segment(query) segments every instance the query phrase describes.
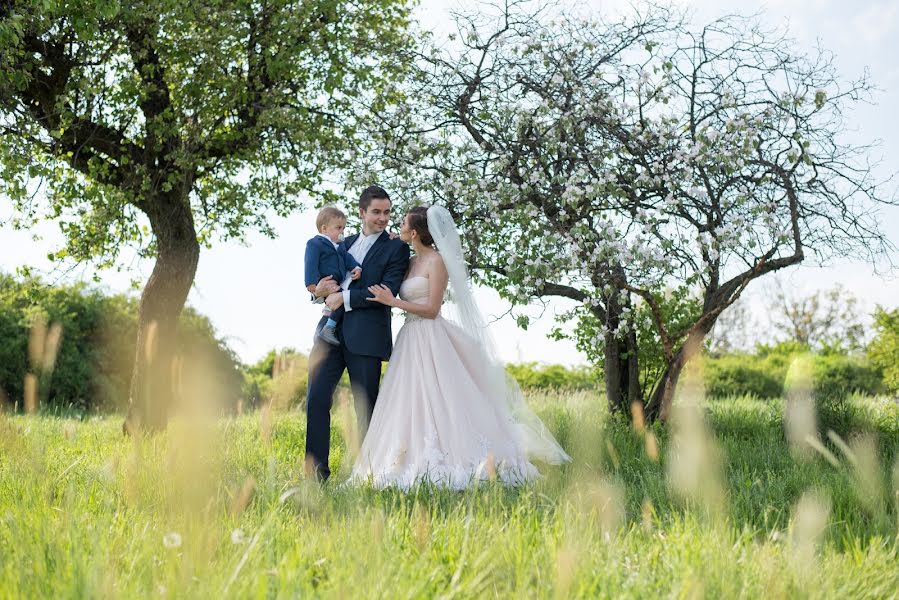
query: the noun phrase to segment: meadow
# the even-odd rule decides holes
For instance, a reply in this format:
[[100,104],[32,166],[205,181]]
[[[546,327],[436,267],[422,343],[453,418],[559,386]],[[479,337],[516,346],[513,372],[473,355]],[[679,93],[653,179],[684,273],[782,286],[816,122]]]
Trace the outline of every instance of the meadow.
[[899,402],[889,397],[848,397],[837,411],[817,414],[804,445],[793,440],[783,401],[738,397],[697,402],[670,426],[643,427],[605,413],[603,399],[588,391],[531,393],[529,401],[575,459],[564,467],[542,467],[545,476],[534,485],[511,490],[489,481],[461,493],[423,485],[407,493],[343,487],[356,441],[345,396],[337,404],[332,432],[334,481],[322,487],[302,479],[305,420],[301,412],[258,412],[225,419],[179,415],[165,433],[136,439],[122,437],[120,416],[0,414],[0,597],[230,598],[321,597],[361,598],[604,597],[751,598],[895,598],[899,592]]

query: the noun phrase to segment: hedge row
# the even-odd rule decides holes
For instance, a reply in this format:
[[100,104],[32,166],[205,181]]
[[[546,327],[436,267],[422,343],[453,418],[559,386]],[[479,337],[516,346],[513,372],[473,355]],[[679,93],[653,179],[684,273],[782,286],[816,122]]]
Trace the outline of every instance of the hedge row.
[[[22,406],[26,374],[38,377],[38,395],[43,409],[70,408],[77,410],[115,410],[123,408],[127,402],[137,323],[137,300],[124,295],[106,295],[83,284],[68,286],[48,286],[36,279],[18,280],[0,273],[0,403]],[[180,388],[186,400],[194,398],[212,399],[224,408],[233,409],[241,400],[247,409],[270,399],[283,408],[303,406],[306,389],[306,356],[293,351],[272,352],[255,365],[242,367],[232,351],[215,333],[209,319],[186,307],[181,319],[179,343],[183,363]],[[777,398],[784,394],[784,383],[789,366],[802,349],[782,344],[753,354],[735,354],[705,359],[705,383],[709,397],[751,395],[761,398]],[[819,401],[836,402],[851,393],[878,394],[885,390],[881,374],[887,371],[882,364],[859,357],[831,354],[812,357],[811,379]],[[524,363],[508,365],[507,370],[524,389],[551,390],[602,389],[601,374],[593,368]],[[34,339],[34,331],[43,331],[42,341],[47,339],[47,326],[56,323],[63,335],[51,369],[43,348],[53,344]],[[893,354],[894,343],[880,354],[887,356]],[[36,356],[29,358],[29,341]],[[896,361],[883,361],[889,367]]]
[[[38,380],[37,395],[42,410],[120,410],[127,405],[136,338],[138,304],[136,299],[123,295],[108,295],[82,284],[67,286],[49,286],[37,279],[18,280],[0,273],[0,402],[21,408],[24,402],[26,374],[34,375]],[[213,400],[225,408],[234,408],[240,397],[243,378],[236,357],[223,341],[217,338],[209,319],[186,307],[181,318],[178,343],[181,360],[179,390],[186,400],[202,398],[206,401]],[[62,334],[55,353],[48,340],[55,323]]]
[[[781,397],[784,393],[784,385],[788,369],[797,354],[761,356],[746,354],[736,354],[707,359],[705,369],[706,393],[712,397],[720,397],[750,395],[765,399]],[[876,368],[861,357],[834,355],[812,355],[811,381],[816,398],[821,402],[839,401],[850,393],[877,394],[884,392],[882,379]]]

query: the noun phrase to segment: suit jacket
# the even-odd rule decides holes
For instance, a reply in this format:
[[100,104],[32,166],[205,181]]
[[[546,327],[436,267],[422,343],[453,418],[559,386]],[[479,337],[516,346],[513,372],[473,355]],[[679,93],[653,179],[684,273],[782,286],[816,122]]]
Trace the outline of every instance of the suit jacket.
[[358,262],[348,253],[346,243],[340,243],[336,249],[331,241],[321,236],[315,236],[307,242],[304,261],[304,286],[315,285],[323,278],[330,275],[339,284],[345,279],[347,272],[359,266]]
[[[368,251],[361,266],[363,270],[360,279],[351,282],[349,289],[351,311],[345,312],[341,326],[343,341],[348,351],[354,354],[379,357],[383,360],[388,360],[392,351],[391,308],[378,302],[368,301],[373,296],[367,287],[378,284],[388,286],[396,297],[408,268],[410,257],[410,247],[398,238],[391,240],[388,233],[383,232]],[[358,240],[358,234],[346,239],[345,243],[348,250]]]

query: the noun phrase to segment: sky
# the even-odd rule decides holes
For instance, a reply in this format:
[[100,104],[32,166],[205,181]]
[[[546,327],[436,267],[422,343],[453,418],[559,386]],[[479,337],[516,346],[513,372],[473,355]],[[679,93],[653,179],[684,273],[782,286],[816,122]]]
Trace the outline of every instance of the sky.
[[[303,211],[286,218],[274,218],[275,239],[251,232],[244,243],[220,243],[203,251],[188,303],[211,319],[217,330],[245,362],[254,362],[272,348],[291,347],[307,352],[318,313],[303,288],[303,251],[306,240],[315,234],[315,211]],[[868,69],[872,79],[881,89],[872,105],[859,106],[853,116],[858,140],[883,140],[873,156],[882,158],[881,175],[899,171],[899,61],[899,0],[883,1],[784,0],[765,3],[748,0],[700,0],[677,2],[693,11],[698,24],[728,13],[750,14],[762,10],[761,20],[771,25],[788,26],[799,47],[810,51],[817,43],[833,52],[840,76],[850,79]],[[507,313],[509,308],[492,290],[478,289],[475,294],[489,321],[502,359],[515,362],[530,361],[571,365],[583,364],[586,360],[572,342],[548,340],[546,336],[555,323],[553,317],[571,306],[570,301],[552,299],[547,306],[534,306],[525,312],[538,319],[524,332]],[[861,262],[843,260],[824,266],[801,265],[778,276],[787,291],[801,295],[841,284],[858,297],[864,310],[871,311],[875,305],[899,307],[899,279],[879,277],[872,266]],[[56,223],[46,222],[30,232],[14,231],[4,222],[12,215],[9,203],[0,198],[0,271],[9,272],[26,265],[44,274],[49,282],[67,282],[90,278],[97,272],[90,264],[59,271],[46,257],[62,242]],[[476,2],[453,0],[422,0],[416,14],[425,28],[447,31],[451,25],[449,10],[476,6]],[[153,266],[149,262],[126,258],[131,272],[100,271],[101,287],[111,292],[129,292],[132,280],[145,281]],[[744,294],[756,322],[764,323],[772,286],[770,279],[752,283]],[[586,0],[578,3],[581,9],[606,13],[627,10],[629,2]],[[882,213],[882,225],[892,241],[899,246],[899,208]],[[403,321],[395,310],[394,335]]]

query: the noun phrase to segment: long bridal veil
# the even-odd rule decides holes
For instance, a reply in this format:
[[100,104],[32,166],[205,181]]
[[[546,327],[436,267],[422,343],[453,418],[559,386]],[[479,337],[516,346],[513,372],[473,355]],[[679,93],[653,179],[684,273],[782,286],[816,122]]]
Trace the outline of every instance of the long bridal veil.
[[571,460],[537,416],[528,407],[518,385],[507,373],[497,354],[496,349],[481,312],[474,300],[459,236],[455,223],[447,209],[439,205],[433,205],[427,211],[428,228],[448,270],[450,290],[460,324],[475,340],[477,348],[484,353],[484,358],[488,365],[490,385],[489,401],[502,402],[512,419],[518,444],[529,457],[553,464],[559,464]]

